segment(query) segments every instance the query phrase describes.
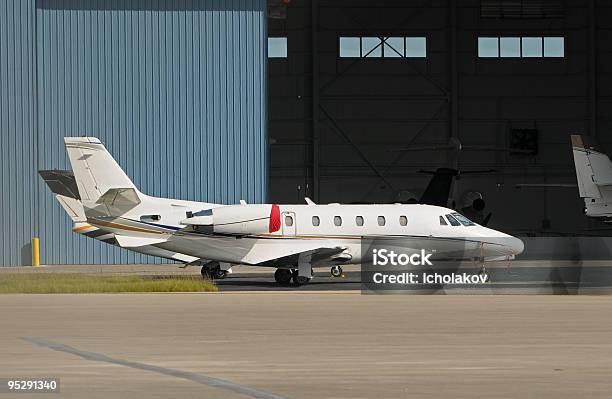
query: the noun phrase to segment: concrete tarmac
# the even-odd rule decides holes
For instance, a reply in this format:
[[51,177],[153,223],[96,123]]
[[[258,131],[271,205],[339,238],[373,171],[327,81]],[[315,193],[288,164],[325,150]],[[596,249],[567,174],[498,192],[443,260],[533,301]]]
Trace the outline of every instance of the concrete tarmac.
[[[609,398],[612,391],[612,298],[608,296],[450,296],[362,295],[352,292],[226,292],[211,294],[0,295],[0,377],[60,377],[62,398],[180,398],[187,397],[224,398],[530,398]],[[40,394],[19,394],[14,397],[46,397]],[[0,398],[13,396],[1,393]]]

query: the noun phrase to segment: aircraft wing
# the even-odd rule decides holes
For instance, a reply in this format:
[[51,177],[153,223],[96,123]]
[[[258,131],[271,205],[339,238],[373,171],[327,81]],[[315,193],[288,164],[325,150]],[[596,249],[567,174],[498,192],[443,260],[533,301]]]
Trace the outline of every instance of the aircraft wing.
[[167,236],[157,237],[150,237],[128,236],[115,234],[115,238],[120,246],[125,248],[140,247],[163,243],[169,240]]
[[306,242],[298,243],[288,242],[286,248],[272,248],[270,240],[262,240],[255,244],[249,252],[242,260],[246,263],[254,265],[260,264],[280,266],[289,265],[297,265],[297,261],[300,255],[307,254],[311,256],[311,260],[313,267],[318,263],[333,260],[335,256],[340,260],[346,260],[347,254],[342,254],[346,248],[342,247],[326,246],[316,242]]

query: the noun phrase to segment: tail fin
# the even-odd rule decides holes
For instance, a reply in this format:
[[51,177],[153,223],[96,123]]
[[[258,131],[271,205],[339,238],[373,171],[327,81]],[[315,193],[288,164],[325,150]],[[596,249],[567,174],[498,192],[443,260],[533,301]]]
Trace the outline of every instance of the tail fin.
[[433,175],[420,200],[419,203],[447,207],[449,199],[451,187],[454,179],[458,174],[457,169],[443,168],[439,168],[434,172],[421,171],[424,173],[428,173]]
[[587,216],[600,217],[608,217],[612,211],[612,163],[607,155],[598,147],[593,138],[587,136],[573,135],[571,137],[572,148],[580,196],[584,198],[586,207],[585,212]]
[[599,187],[612,185],[612,163],[607,155],[599,148],[591,137],[576,135],[571,136],[573,153],[580,195],[582,198],[602,198],[602,193]]
[[112,205],[124,205],[128,204],[137,205],[140,201],[141,194],[129,178],[106,149],[99,139],[91,137],[65,137],[64,140],[72,168],[77,184],[80,197],[84,205],[94,203]]

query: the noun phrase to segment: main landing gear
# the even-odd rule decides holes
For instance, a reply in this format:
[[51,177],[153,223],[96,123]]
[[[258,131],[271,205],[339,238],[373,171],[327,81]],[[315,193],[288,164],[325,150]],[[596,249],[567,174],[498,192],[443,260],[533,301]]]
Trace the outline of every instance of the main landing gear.
[[298,269],[284,269],[278,268],[274,274],[275,281],[279,284],[286,285],[290,284],[292,280],[295,285],[300,286],[309,283],[312,277],[304,276],[300,276]]
[[282,284],[288,284],[292,280],[295,286],[300,286],[309,283],[312,278],[312,274],[311,253],[303,253],[299,255],[297,269],[277,269],[274,276],[277,283]]
[[278,268],[274,274],[275,281],[280,284],[288,284],[290,283],[293,276],[293,270],[289,269],[282,269]]
[[212,278],[213,279],[224,279],[229,273],[228,271],[221,267],[221,263],[212,261],[206,264],[201,268],[201,274],[203,278],[208,279]]
[[343,275],[343,269],[339,266],[332,266],[330,272],[332,277],[342,277]]

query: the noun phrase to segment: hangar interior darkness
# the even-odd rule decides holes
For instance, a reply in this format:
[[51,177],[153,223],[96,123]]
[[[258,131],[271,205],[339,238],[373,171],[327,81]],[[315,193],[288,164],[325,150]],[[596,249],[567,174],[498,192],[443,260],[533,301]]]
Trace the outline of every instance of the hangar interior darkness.
[[612,60],[612,4],[604,1],[570,0],[493,1],[489,0],[354,1],[328,0],[269,1],[269,84],[270,196],[273,201],[296,202],[306,195],[319,202],[394,202],[421,195],[431,176],[418,172],[447,166],[465,172],[456,183],[453,197],[459,210],[476,190],[486,202],[485,214],[491,212],[490,225],[508,232],[539,235],[601,234],[606,225],[583,216],[583,201],[578,195],[569,134],[594,135],[606,150],[611,150]]

